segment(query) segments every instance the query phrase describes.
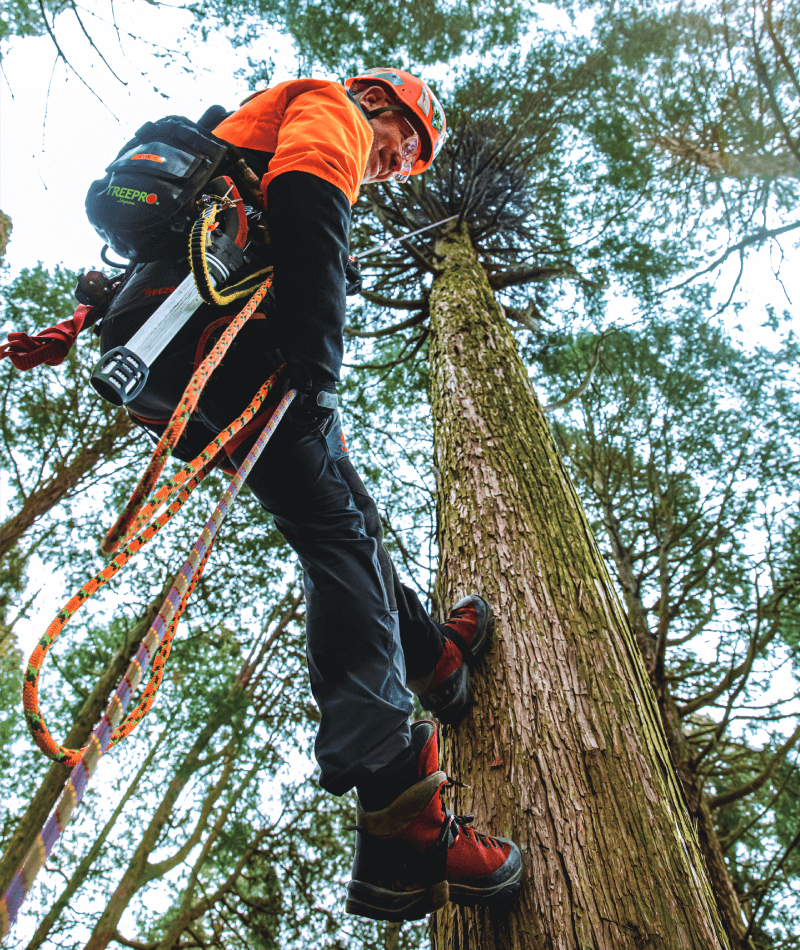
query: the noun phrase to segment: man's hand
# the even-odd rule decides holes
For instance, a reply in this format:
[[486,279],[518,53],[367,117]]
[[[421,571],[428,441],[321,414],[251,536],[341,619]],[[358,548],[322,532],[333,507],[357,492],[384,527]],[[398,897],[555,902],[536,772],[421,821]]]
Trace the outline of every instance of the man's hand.
[[345,271],[346,295],[351,296],[359,294],[362,288],[362,276],[356,261],[351,257],[347,263]]
[[338,398],[335,392],[335,384],[331,382],[314,383],[306,366],[302,362],[288,364],[283,391],[284,393],[293,387],[298,392],[287,413],[292,422],[302,428],[310,431],[323,428],[331,419],[338,405]]

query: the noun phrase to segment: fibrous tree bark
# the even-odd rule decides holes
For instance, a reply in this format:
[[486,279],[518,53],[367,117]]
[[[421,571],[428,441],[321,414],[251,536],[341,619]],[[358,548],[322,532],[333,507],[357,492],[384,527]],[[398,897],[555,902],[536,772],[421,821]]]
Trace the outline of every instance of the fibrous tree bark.
[[560,459],[511,334],[464,228],[438,241],[440,271],[431,291],[431,393],[438,486],[440,564],[438,602],[450,603],[472,589],[484,592],[497,616],[496,643],[477,673],[474,708],[469,717],[443,737],[443,769],[472,787],[457,792],[455,810],[475,813],[477,827],[514,839],[522,850],[525,868],[524,890],[516,903],[495,910],[447,908],[434,919],[433,944],[437,950],[532,950],[538,948],[706,950],[729,946],[665,738],[657,706],[642,659],[578,499]]

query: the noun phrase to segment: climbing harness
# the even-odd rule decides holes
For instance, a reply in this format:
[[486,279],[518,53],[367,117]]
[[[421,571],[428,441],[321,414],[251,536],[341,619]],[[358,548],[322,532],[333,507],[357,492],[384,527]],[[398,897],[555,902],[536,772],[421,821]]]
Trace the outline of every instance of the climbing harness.
[[[226,305],[253,292],[271,268],[262,268],[220,293],[215,288],[226,281],[245,262],[245,250],[248,244],[248,210],[231,178],[221,176],[209,183],[209,192],[200,199],[203,205],[202,213],[191,229],[189,248],[191,272],[127,343],[104,354],[94,367],[90,382],[94,389],[104,398],[117,406],[126,405],[137,397],[145,386],[152,364],[199,307],[204,303]],[[222,228],[216,219],[222,211]],[[258,217],[259,213],[250,208],[250,214]],[[222,196],[214,195],[214,190],[224,192]]]

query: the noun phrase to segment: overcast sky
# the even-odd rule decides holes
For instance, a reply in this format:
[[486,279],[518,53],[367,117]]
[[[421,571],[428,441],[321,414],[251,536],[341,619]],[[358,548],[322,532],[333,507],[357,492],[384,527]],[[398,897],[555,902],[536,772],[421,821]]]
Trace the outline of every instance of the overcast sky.
[[[104,18],[109,5],[89,2],[99,15],[85,20],[97,44],[123,82],[118,81],[88,47],[72,14],[64,14],[57,19],[57,36],[68,57],[93,92],[57,58],[49,36],[15,41],[4,59],[0,77],[0,208],[13,219],[13,234],[6,258],[13,272],[42,260],[48,267],[60,262],[76,270],[99,264],[102,244],[85,218],[84,200],[90,182],[104,174],[103,169],[142,123],[172,113],[197,118],[215,102],[233,109],[248,93],[245,79],[233,77],[237,70],[247,67],[247,52],[234,50],[219,37],[199,46],[184,35],[191,18],[184,13],[129,0],[115,4],[116,18],[149,42],[124,37],[120,43]],[[276,81],[293,78],[291,44],[267,30],[260,45],[251,55],[277,56]],[[189,56],[172,63],[159,56],[155,41],[163,48],[183,50]],[[129,19],[132,7],[137,11],[135,20]]]

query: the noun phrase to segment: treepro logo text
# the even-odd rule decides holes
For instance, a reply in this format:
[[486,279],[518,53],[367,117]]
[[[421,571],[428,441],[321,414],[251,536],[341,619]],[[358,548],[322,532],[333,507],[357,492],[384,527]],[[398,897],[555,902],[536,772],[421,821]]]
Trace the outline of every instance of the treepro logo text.
[[125,204],[134,204],[138,202],[143,202],[149,204],[158,204],[158,197],[156,194],[134,189],[110,185],[107,189],[106,195],[115,199],[120,203]]

